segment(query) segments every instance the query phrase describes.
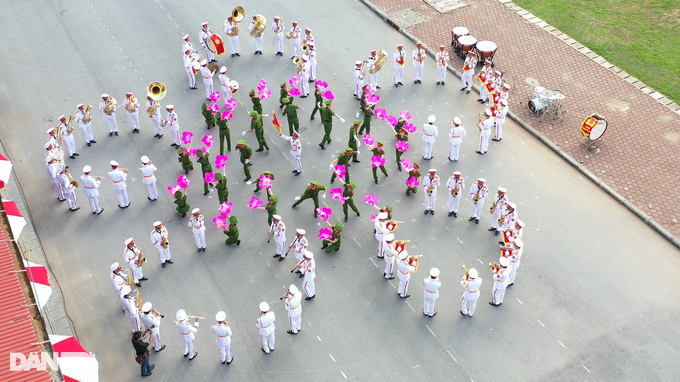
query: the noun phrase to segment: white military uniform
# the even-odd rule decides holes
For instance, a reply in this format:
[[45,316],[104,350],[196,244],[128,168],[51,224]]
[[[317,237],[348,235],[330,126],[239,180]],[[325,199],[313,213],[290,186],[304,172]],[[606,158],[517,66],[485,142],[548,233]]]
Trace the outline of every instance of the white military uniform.
[[[480,216],[483,206],[485,198],[488,192],[488,188],[486,185],[482,184],[480,189],[480,185],[478,182],[474,182],[470,189],[470,194],[472,198],[471,202],[472,204],[471,212],[471,216],[477,220],[479,220]],[[474,198],[477,194],[479,190],[478,198],[479,198],[475,205]]]
[[168,123],[172,138],[175,145],[180,146],[182,142],[180,138],[180,127],[178,123],[178,118],[177,114],[173,111],[168,111],[167,118]]
[[361,72],[361,67],[356,66],[355,64],[354,74],[354,78],[355,92],[356,98],[360,100],[361,99],[361,95],[362,89],[364,85],[364,76]]
[[422,49],[415,49],[413,52],[413,62],[414,78],[414,82],[420,82],[422,79],[423,70],[424,66],[424,62],[426,55],[425,50],[421,48]]
[[444,51],[440,51],[436,53],[435,58],[436,63],[437,83],[441,82],[443,84],[445,83],[447,70],[446,71],[448,60],[449,62],[449,56],[448,52]]
[[398,293],[401,297],[405,298],[408,294],[408,285],[410,278],[410,272],[415,271],[415,267],[408,264],[407,259],[402,260],[400,259],[397,263],[399,282]]
[[397,50],[393,53],[394,67],[394,81],[395,85],[401,83],[403,79],[403,75],[405,62],[405,52],[402,48],[402,51]]
[[199,214],[198,215],[194,215],[189,219],[188,226],[191,227],[194,235],[196,245],[197,245],[198,249],[206,249],[205,229],[206,230],[204,222],[204,216]]
[[79,125],[83,132],[83,136],[87,144],[94,141],[93,133],[92,132],[91,121],[87,123],[84,123],[84,116],[85,112],[79,109],[75,114],[76,121]]
[[424,159],[431,159],[433,156],[433,152],[434,144],[438,135],[438,129],[435,125],[427,123],[423,125],[423,138],[422,136],[423,144],[423,155],[422,153]]
[[287,257],[286,256],[286,235],[285,237],[286,228],[285,224],[281,221],[275,222],[277,221],[272,221],[270,228],[275,241],[276,249],[276,253],[283,258]]
[[227,362],[231,363],[233,359],[231,349],[231,340],[232,332],[228,324],[224,323],[218,323],[211,326],[211,331],[216,337],[216,341],[220,350],[220,355],[222,363]]
[[260,334],[261,338],[262,348],[268,355],[270,351],[274,350],[275,344],[275,316],[274,312],[269,311],[269,312],[262,313],[260,317],[256,321],[256,325],[259,329]]
[[304,61],[302,68],[300,72],[300,77],[302,92],[302,96],[309,96],[309,87],[310,69],[310,65],[311,65],[309,61],[305,62]]
[[146,186],[147,193],[150,200],[158,200],[157,184],[157,180],[154,174],[157,169],[155,165],[151,164],[147,164],[140,167],[139,171],[143,177],[142,181]]
[[[126,285],[126,282],[127,278],[125,274],[121,273],[116,273],[112,271],[110,277],[114,291],[116,295],[120,299],[122,290],[124,285]],[[123,310],[125,310],[125,305],[123,305]]]
[[449,135],[450,141],[450,145],[449,160],[454,161],[458,161],[459,158],[460,146],[462,142],[462,138],[466,137],[466,132],[464,126],[458,125],[451,129]]
[[70,134],[68,131],[67,124],[62,122],[60,125],[60,134],[62,138],[62,141],[67,150],[68,156],[72,156],[76,153],[75,142],[72,132]]
[[156,132],[157,137],[163,137],[163,132],[161,124],[161,112],[160,110],[161,106],[159,102],[154,100],[147,100],[146,105],[147,111],[150,107],[154,109],[154,114],[150,117],[154,125]]
[[227,102],[226,101],[232,98],[232,90],[230,82],[231,81],[229,77],[228,77],[225,72],[224,74],[219,74],[218,77],[219,81],[220,81],[223,100],[223,101]]
[[127,173],[118,169],[114,169],[107,173],[109,177],[113,182],[113,188],[116,194],[118,201],[118,205],[123,208],[129,206],[130,202],[128,197],[126,183],[127,177]]
[[120,299],[124,306],[125,311],[126,315],[131,321],[132,329],[132,333],[137,331],[141,331],[141,321],[139,315],[139,310],[136,305],[136,297],[131,296],[127,299],[124,295],[120,295]]
[[106,122],[109,133],[118,132],[118,128],[117,123],[115,116],[116,105],[112,105],[112,113],[109,115],[104,112],[106,104],[106,102],[102,100],[99,105],[99,111],[103,113],[105,121]]
[[486,63],[479,73],[478,76],[481,82],[482,78],[484,78],[485,82],[480,85],[480,100],[486,101],[488,97],[488,91],[486,85],[486,80],[490,79],[490,77],[493,73],[493,68],[492,70],[491,65],[486,65]]
[[283,31],[285,30],[285,26],[283,21],[281,20],[280,19],[278,23],[274,22],[271,29],[274,33],[276,42],[277,52],[283,54]]
[[300,263],[304,260],[304,254],[308,247],[308,241],[305,237],[299,238],[296,235],[296,239],[292,243],[294,247],[296,260]]
[[[436,173],[433,177],[431,173],[421,178],[423,187],[425,204],[425,211],[434,211],[435,206],[436,202],[436,198],[437,190],[440,185],[440,177]],[[433,185],[433,189],[431,195],[428,194],[428,188]]]
[[143,322],[147,329],[151,328],[153,325],[152,332],[152,345],[155,351],[160,351],[161,347],[160,340],[160,331],[161,317],[157,313],[152,310],[148,312],[141,312],[141,321]]
[[183,353],[185,356],[194,357],[197,353],[194,348],[194,339],[197,332],[199,326],[199,322],[195,322],[194,325],[188,323],[186,319],[184,320],[176,320],[175,324],[179,332],[183,345]]
[[302,298],[302,294],[298,291],[296,294],[288,293],[288,297],[285,300],[285,307],[288,313],[289,322],[291,329],[292,333],[298,333],[301,328],[301,315],[302,309],[301,304]]
[[494,286],[492,292],[492,302],[497,305],[502,303],[507,286],[509,283],[510,269],[501,267],[498,271],[493,273]]
[[[515,226],[515,223],[517,219],[517,212],[516,208],[509,213],[505,214],[503,221],[501,221],[501,224],[500,229],[507,229]],[[508,211],[503,211],[506,212]]]
[[216,56],[215,52],[210,51],[206,43],[206,40],[209,39],[212,34],[212,32],[208,29],[206,29],[202,28],[199,32],[199,40],[201,44],[201,46],[205,49],[206,53],[207,61],[211,62],[216,60]]
[[237,25],[232,22],[234,21],[231,21],[224,25],[224,31],[228,38],[230,44],[231,52],[232,55],[239,54],[239,42],[238,35],[234,36],[229,36],[229,34],[233,31],[236,26]]
[[487,117],[482,123],[482,130],[480,133],[480,139],[479,152],[483,154],[487,152],[489,143],[489,138],[491,133],[491,129],[494,125],[494,121],[492,117]]
[[59,181],[59,165],[56,163],[51,164],[46,162],[46,168],[50,177],[50,179],[54,186],[58,197],[58,200],[61,201],[65,200],[64,192],[61,185]]
[[[449,191],[449,212],[458,213],[459,203],[465,186],[464,183],[464,179],[462,176],[457,178],[455,176],[451,176],[447,182],[447,188]],[[451,193],[451,191],[458,186],[458,194],[455,198]]]
[[495,126],[495,138],[498,140],[502,139],[502,127],[505,122],[506,116],[508,112],[508,107],[506,106],[502,106],[496,111]]
[[383,253],[384,259],[386,264],[384,272],[384,276],[387,280],[393,278],[394,267],[398,254],[395,243],[390,244],[386,242],[383,246]]
[[124,101],[123,100],[123,105],[126,110],[128,113],[128,117],[133,130],[139,130],[140,125],[139,122],[139,115],[138,110],[140,105],[138,101],[135,97],[135,102],[131,104],[133,104],[134,105],[133,112],[129,112],[128,109],[128,105],[131,103],[130,98],[126,97]]
[[291,146],[290,153],[293,159],[295,171],[299,173],[301,172],[301,155],[302,147],[299,138],[289,137],[282,134],[282,138],[290,142]]
[[124,252],[124,258],[126,262],[130,268],[132,272],[131,273],[135,283],[139,283],[140,279],[144,278],[143,273],[143,266],[137,266],[135,262],[138,256],[138,248],[135,250],[130,250],[126,245]]
[[507,197],[506,197],[505,193],[499,194],[498,193],[494,196],[493,203],[494,208],[492,218],[492,226],[496,231],[500,231],[501,227],[498,222],[501,216],[502,212],[504,212],[506,208],[508,201]]
[[317,70],[316,72],[317,64],[317,50],[313,47],[309,47],[308,45],[308,52],[310,68],[310,80],[308,81],[316,81],[317,79]]
[[472,317],[475,310],[476,304],[480,294],[479,290],[481,286],[482,282],[482,278],[480,277],[468,280],[464,276],[461,281],[461,285],[466,289],[463,294],[461,298],[461,313],[465,315]]
[[[374,84],[377,88],[378,84],[378,75],[379,71],[375,71],[376,68],[375,64],[377,63],[377,56],[372,56],[368,58],[369,80],[369,84]],[[371,73],[371,70],[374,70],[374,73]]]
[[166,261],[171,260],[171,255],[169,247],[169,240],[167,248],[163,248],[163,236],[165,239],[169,239],[169,235],[166,227],[163,226],[160,233],[155,227],[150,234],[150,239],[151,243],[155,246],[158,252],[161,263],[164,264]]
[[200,72],[203,78],[204,84],[206,88],[206,97],[209,101],[210,95],[213,91],[213,77],[215,73],[211,71],[210,70],[206,65],[203,66],[201,66]]
[[193,70],[192,64],[193,60],[192,61],[191,53],[187,55],[185,49],[185,53],[183,56],[183,64],[189,80],[190,88],[196,88],[195,74]]
[[301,267],[301,271],[304,275],[303,284],[303,288],[307,297],[315,297],[315,285],[314,280],[316,276],[315,273],[315,261],[312,257],[312,259],[305,259]]
[[381,222],[376,218],[374,226],[375,231],[375,237],[378,242],[378,257],[382,258],[384,257],[383,253],[383,249],[385,244],[385,237],[391,232],[387,228],[385,222]]
[[[262,48],[262,44],[264,31],[263,32],[259,37],[253,37],[253,43],[255,52],[261,52]],[[251,21],[250,25],[249,26],[249,32],[253,32],[253,29],[256,23],[255,21]]]
[[436,301],[439,296],[438,290],[441,286],[441,281],[437,278],[426,277],[423,281],[424,289],[424,306],[423,313],[431,317],[436,313]]
[[62,174],[58,174],[57,178],[61,186],[62,191],[70,209],[74,210],[78,208],[77,203],[74,186],[73,186],[68,178],[65,173],[60,173]]
[[298,55],[300,52],[300,42],[301,44],[300,38],[301,30],[297,25],[291,27],[291,40],[293,55],[293,57]]
[[90,206],[93,212],[97,213],[101,213],[102,209],[100,203],[98,189],[100,185],[100,181],[93,176],[83,174],[80,178],[83,189],[85,195],[88,199]]
[[474,69],[477,64],[477,60],[472,55],[468,55],[464,62],[463,74],[461,78],[461,87],[465,89],[468,93],[471,90],[473,81]]

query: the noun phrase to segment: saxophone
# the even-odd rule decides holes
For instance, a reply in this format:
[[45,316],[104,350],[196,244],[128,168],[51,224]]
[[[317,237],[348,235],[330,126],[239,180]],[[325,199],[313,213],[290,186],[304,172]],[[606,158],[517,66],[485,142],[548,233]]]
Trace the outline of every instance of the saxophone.
[[135,298],[136,302],[136,306],[138,310],[141,310],[144,303],[144,301],[140,296],[139,291],[137,288],[136,291],[137,292]]
[[135,246],[134,248],[137,249],[139,249],[139,253],[136,260],[135,261],[136,266],[140,267],[144,265],[143,264],[147,262],[147,258],[143,255],[143,252],[141,248]]
[[90,114],[90,110],[92,109],[92,105],[88,105],[84,112],[83,118],[83,122],[86,124],[90,123],[92,119],[91,115]]
[[105,104],[104,111],[105,114],[110,116],[111,115],[115,112],[115,106],[113,106],[117,104],[115,98],[112,98]]
[[169,245],[169,243],[166,231],[164,230],[161,234],[161,244],[162,248],[167,249]]
[[483,187],[478,187],[478,189],[474,197],[473,198],[474,205],[478,205],[477,204],[480,198],[479,197],[480,192]]
[[130,286],[131,287],[135,284],[134,279],[132,276],[131,271],[132,270],[129,269],[125,270],[126,276],[127,277],[124,277],[126,285]]
[[65,173],[70,183],[73,187],[73,188],[77,188],[79,187],[79,183],[73,179],[73,178],[70,173],[66,172]]

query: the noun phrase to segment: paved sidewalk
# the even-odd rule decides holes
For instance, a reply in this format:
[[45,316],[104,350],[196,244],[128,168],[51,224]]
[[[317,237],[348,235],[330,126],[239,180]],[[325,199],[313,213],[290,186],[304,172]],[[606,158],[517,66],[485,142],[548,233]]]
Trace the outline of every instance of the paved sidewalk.
[[[420,0],[361,0],[383,16],[392,24],[398,24],[399,13],[410,9],[424,21],[401,29],[421,40],[425,45],[435,48],[445,44],[452,58],[450,65],[458,69],[462,68],[462,60],[455,55],[451,46],[451,30],[458,26],[465,26],[477,40],[491,40],[499,46],[494,60],[497,69],[505,73],[505,78],[513,87],[510,93],[510,111],[518,122],[524,122],[540,138],[544,137],[555,150],[572,158],[571,162],[639,216],[678,246],[680,233],[680,162],[677,154],[680,150],[680,115],[674,111],[677,105],[671,102],[576,42],[507,0],[463,0],[468,6],[444,13]],[[553,120],[546,116],[543,122],[527,109],[526,98],[529,88],[525,81],[525,77],[533,77],[548,89],[560,89],[567,97],[563,102],[569,113],[562,120]],[[601,152],[592,155],[581,143],[580,125],[591,112],[606,117],[609,126],[601,141],[596,143]],[[425,70],[435,71],[433,61],[428,60]],[[458,79],[451,79],[451,86],[458,86]],[[409,62],[404,74],[409,74],[412,69]],[[390,54],[395,47],[384,47]],[[588,198],[587,194],[574,197]]]

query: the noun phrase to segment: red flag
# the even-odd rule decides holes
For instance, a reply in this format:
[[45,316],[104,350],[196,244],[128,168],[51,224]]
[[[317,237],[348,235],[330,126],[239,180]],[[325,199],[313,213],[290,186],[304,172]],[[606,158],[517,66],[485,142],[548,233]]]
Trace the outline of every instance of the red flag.
[[273,112],[273,118],[272,122],[275,127],[276,127],[280,134],[281,134],[281,124],[280,124],[276,115],[274,111]]

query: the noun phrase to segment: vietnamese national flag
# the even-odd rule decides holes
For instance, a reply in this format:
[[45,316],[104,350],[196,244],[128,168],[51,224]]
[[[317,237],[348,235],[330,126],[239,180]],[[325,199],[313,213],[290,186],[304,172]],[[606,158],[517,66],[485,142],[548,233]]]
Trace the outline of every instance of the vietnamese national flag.
[[273,112],[273,118],[272,122],[275,127],[276,127],[280,134],[281,134],[281,124],[280,124],[276,115],[274,111]]

